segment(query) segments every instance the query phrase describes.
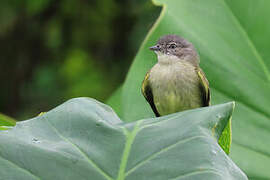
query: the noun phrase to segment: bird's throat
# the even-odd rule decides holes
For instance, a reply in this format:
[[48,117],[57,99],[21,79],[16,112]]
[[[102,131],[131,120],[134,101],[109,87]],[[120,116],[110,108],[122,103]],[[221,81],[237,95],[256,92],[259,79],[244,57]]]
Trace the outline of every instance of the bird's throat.
[[172,55],[161,53],[157,53],[158,59],[158,63],[166,65],[167,63],[167,65],[176,63],[177,62],[181,61],[182,60],[178,57],[174,55]]

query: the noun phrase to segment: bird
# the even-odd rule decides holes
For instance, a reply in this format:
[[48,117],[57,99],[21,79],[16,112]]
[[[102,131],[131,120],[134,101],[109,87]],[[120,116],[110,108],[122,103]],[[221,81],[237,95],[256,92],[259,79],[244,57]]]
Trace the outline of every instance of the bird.
[[200,59],[198,54],[192,43],[177,35],[173,34],[161,36],[156,44],[149,49],[154,51],[157,56],[157,63],[147,72],[143,81],[141,90],[143,95],[151,107],[156,116],[157,117],[196,108],[205,107],[210,105],[210,90],[209,83],[203,71],[199,65]]

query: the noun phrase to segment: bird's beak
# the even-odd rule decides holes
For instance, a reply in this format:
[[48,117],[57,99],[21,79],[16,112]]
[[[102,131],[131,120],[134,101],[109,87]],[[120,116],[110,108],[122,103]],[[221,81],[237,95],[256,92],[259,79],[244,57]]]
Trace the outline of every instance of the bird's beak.
[[160,47],[159,47],[156,45],[149,48],[149,49],[153,51],[160,51]]

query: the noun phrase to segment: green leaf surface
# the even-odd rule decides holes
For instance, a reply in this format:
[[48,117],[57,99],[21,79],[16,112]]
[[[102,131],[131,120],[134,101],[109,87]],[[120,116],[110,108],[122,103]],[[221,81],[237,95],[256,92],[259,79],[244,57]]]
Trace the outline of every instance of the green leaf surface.
[[1,126],[0,125],[0,130],[7,130],[8,128]]
[[121,119],[122,117],[122,108],[123,110],[122,105],[121,99],[122,97],[122,86],[120,86],[111,96],[107,101],[106,104],[112,107],[113,107],[113,109],[117,114]]
[[122,98],[117,100],[122,102],[122,116],[125,121],[134,121],[142,118],[155,117],[152,111],[140,92],[141,84],[146,73],[156,62],[156,56],[148,48],[156,43],[160,36],[167,34],[177,34],[187,39],[193,43],[198,51],[201,58],[201,66],[209,80],[212,94],[212,104],[217,104],[232,101],[236,101],[236,106],[232,124],[233,131],[231,157],[248,175],[252,179],[270,179],[270,143],[269,139],[270,135],[270,60],[270,42],[268,37],[270,33],[270,22],[268,18],[270,15],[270,1],[264,0],[181,0],[154,0],[155,4],[164,6],[160,16],[150,31],[136,56],[122,90]]
[[16,124],[16,120],[8,116],[1,113],[0,114],[0,126],[15,126]]
[[71,100],[48,112],[31,120],[20,122],[10,130],[0,132],[0,179],[24,180],[51,179],[63,179],[67,180],[80,179],[107,180],[147,180],[152,179],[159,180],[200,179],[215,180],[219,179],[224,180],[234,180],[248,179],[245,175],[231,160],[218,145],[216,140],[220,135],[230,119],[234,103],[229,103],[173,114],[159,118],[146,119],[130,123],[123,123],[109,107],[92,99],[86,98],[80,98]]

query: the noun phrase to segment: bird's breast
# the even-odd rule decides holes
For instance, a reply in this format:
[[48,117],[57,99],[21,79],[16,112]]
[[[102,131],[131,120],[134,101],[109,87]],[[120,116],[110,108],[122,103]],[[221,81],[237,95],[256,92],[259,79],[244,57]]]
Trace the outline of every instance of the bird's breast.
[[162,115],[164,115],[188,109],[200,107],[202,104],[201,94],[199,86],[199,82],[198,75],[196,71],[194,66],[188,63],[179,62],[172,64],[157,64],[151,69],[149,78],[150,84],[152,91],[155,105],[158,111]]

